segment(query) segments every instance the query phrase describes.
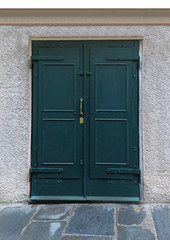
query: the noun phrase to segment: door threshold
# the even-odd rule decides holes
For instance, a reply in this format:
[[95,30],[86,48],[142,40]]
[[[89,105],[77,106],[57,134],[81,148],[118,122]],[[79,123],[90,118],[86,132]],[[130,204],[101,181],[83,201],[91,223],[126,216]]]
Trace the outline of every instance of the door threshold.
[[139,204],[140,198],[138,197],[117,197],[107,196],[109,197],[101,196],[87,196],[86,199],[87,201],[100,202],[138,202]]
[[33,196],[29,199],[32,201],[86,201],[86,198],[85,198],[81,196]]
[[77,202],[114,202],[133,202],[138,203],[140,202],[140,198],[138,197],[113,197],[95,196],[89,196],[85,197],[79,196],[32,196],[30,199],[31,202],[38,201],[47,201],[45,202],[54,201],[58,201]]

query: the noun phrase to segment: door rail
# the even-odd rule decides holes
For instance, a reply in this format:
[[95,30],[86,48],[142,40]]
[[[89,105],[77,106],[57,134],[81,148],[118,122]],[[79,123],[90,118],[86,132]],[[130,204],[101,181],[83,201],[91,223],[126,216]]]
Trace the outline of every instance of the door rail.
[[140,175],[140,170],[138,169],[118,169],[112,168],[108,168],[105,170],[107,174],[117,174],[115,173],[120,174],[135,174]]

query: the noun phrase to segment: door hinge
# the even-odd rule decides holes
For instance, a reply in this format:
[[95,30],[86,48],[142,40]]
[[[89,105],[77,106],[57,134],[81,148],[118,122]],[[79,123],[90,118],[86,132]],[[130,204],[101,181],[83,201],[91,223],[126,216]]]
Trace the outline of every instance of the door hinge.
[[140,62],[138,61],[137,65],[137,69],[140,69]]
[[31,56],[29,62],[29,66],[31,70],[33,67],[32,60],[32,56]]
[[92,72],[86,72],[86,75],[92,75]]
[[78,73],[77,71],[77,75],[83,76],[84,72],[83,74],[83,71],[79,71]]
[[137,69],[140,69],[141,67],[141,65],[140,56],[137,62]]
[[84,160],[80,160],[80,165],[83,165],[84,164]]
[[32,180],[32,174],[30,169],[29,171],[29,182],[33,181]]

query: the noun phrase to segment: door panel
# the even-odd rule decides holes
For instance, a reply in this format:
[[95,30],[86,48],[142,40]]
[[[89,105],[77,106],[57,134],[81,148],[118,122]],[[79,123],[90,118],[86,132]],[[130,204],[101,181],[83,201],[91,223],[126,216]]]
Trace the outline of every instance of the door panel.
[[62,64],[48,63],[44,63],[42,67],[43,69],[43,74],[42,72],[43,80],[43,111],[74,111],[75,107],[74,102],[74,95],[77,91],[76,86],[76,82],[77,80],[74,73],[75,71],[75,66],[72,64]]
[[[83,68],[82,49],[83,49],[82,44],[76,43],[56,43],[52,42],[49,47],[44,47],[47,43],[39,42],[35,42],[35,46],[33,45],[35,61],[33,61],[33,89],[35,85],[34,70],[37,63],[38,73],[38,87],[37,102],[38,107],[37,112],[37,119],[38,123],[36,136],[35,131],[33,137],[37,139],[37,152],[36,159],[31,162],[36,162],[36,168],[33,164],[32,169],[33,182],[32,187],[32,199],[40,194],[42,198],[49,195],[66,196],[70,195],[77,196],[82,196],[83,192],[82,186],[83,176],[82,172],[83,170],[79,160],[83,158],[83,129],[79,122],[79,100],[82,95],[83,84],[82,79],[77,73]],[[33,106],[37,104],[33,102]]]
[[95,159],[95,165],[127,165],[127,121],[122,119],[112,119],[108,118],[110,119],[95,119],[95,129],[94,133],[95,139],[94,147],[95,151],[94,153]]
[[126,102],[127,92],[127,85],[126,87],[127,79],[126,81],[127,75],[127,64],[115,63],[111,63],[113,64],[96,64],[95,67],[94,78],[95,84],[94,82],[95,94],[95,111],[126,111],[126,107],[127,101]]
[[137,130],[138,122],[138,99],[136,94],[138,90],[137,65],[135,59],[132,58],[134,45],[127,44],[129,48],[119,43],[99,42],[96,44],[91,42],[87,44],[88,60],[87,61],[88,70],[91,74],[89,78],[89,129],[89,153],[88,172],[89,174],[87,195],[91,199],[94,195],[100,198],[109,196],[120,197],[127,197],[128,193],[130,197],[139,197],[139,181],[137,173],[132,172],[139,168],[134,159],[134,148],[136,152],[138,148],[138,134]]
[[74,119],[51,119],[53,120],[44,119],[43,126],[43,163],[41,163],[45,165],[52,164],[58,165],[65,164],[73,165],[76,163],[75,154],[75,123]]
[[[45,200],[120,201],[139,201],[138,125],[138,41],[33,41],[33,52],[32,61],[33,65],[32,74],[33,99],[32,126],[32,165],[30,170],[31,182],[31,200]],[[82,109],[80,109],[80,98],[83,98]],[[84,115],[80,114],[81,110]]]

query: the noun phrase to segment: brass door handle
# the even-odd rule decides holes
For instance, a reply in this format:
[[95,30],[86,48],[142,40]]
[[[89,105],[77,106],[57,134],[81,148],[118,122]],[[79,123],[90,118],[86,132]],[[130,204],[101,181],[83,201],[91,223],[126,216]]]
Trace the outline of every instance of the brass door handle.
[[80,112],[79,113],[80,117],[83,117],[84,113],[83,112],[83,98],[81,96],[80,101]]

